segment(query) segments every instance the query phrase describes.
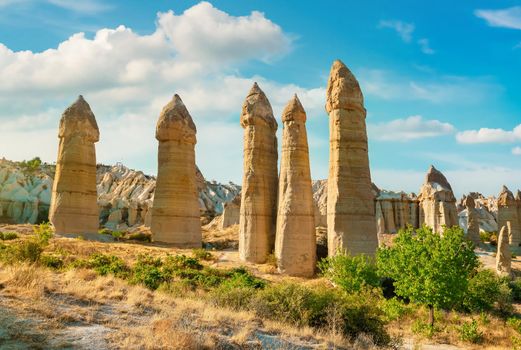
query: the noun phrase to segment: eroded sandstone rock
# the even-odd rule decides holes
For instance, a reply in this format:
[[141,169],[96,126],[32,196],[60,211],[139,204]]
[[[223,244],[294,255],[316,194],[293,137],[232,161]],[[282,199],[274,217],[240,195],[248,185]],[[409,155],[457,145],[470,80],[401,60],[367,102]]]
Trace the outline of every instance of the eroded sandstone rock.
[[443,233],[443,226],[452,227],[458,225],[458,215],[456,205],[456,200],[451,187],[444,175],[433,166],[431,165],[419,194],[418,198],[419,202],[419,220],[420,225],[426,225],[432,228],[434,232]]
[[258,263],[264,263],[274,247],[276,211],[277,211],[277,186],[278,182],[277,167],[277,144],[276,131],[278,126],[273,114],[271,106],[263,91],[255,83],[251,89],[243,105],[240,121],[244,131],[244,168],[239,227],[239,251],[241,260]]
[[369,165],[367,137],[365,120],[366,114],[363,101],[363,95],[357,80],[349,70],[341,61],[337,60],[332,65],[328,82],[326,108],[329,115],[330,145],[330,158],[329,162],[327,219],[328,229],[328,245],[329,255],[333,255],[340,251],[347,251],[354,255],[359,254],[374,255],[378,246],[374,202]]
[[279,181],[275,252],[279,272],[295,276],[311,277],[314,273],[316,261],[316,245],[313,198],[306,127],[305,128],[306,114],[296,94],[285,108],[282,114],[283,129],[282,140],[281,167]]
[[59,148],[50,209],[49,218],[54,227],[57,234],[69,234],[96,233],[99,228],[96,186],[96,161],[95,144],[99,139],[99,132],[95,117],[88,104],[80,95],[77,100],[65,110],[61,117],[59,129]]
[[468,195],[463,201],[463,205],[467,211],[467,217],[466,230],[467,238],[477,245],[480,243],[480,231],[479,214],[476,208],[475,202],[472,196]]
[[508,231],[506,226],[502,226],[499,234],[496,258],[496,272],[501,276],[505,276],[509,277],[512,273],[511,268],[511,262],[512,256],[509,243]]
[[222,214],[222,218],[220,228],[223,229],[227,228],[231,226],[239,224],[240,216],[240,204],[241,198],[238,194],[231,202],[225,202]]
[[521,224],[518,212],[518,202],[510,190],[504,185],[500,194],[499,194],[497,203],[498,207],[498,227],[501,228],[505,227],[509,240],[511,246],[518,247],[521,242]]
[[152,211],[151,226],[152,236],[155,241],[170,243],[182,247],[191,247],[196,248],[201,247],[201,227],[196,178],[195,152],[196,136],[196,127],[189,113],[178,94],[163,108],[156,127],[156,138],[159,142],[158,155],[158,173]]

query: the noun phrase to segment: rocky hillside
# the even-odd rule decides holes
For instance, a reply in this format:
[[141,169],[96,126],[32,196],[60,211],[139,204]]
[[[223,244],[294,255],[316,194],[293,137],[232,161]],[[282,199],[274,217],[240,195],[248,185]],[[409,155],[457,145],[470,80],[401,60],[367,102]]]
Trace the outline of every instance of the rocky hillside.
[[[128,168],[121,164],[117,164],[113,166],[97,165],[97,176],[98,205],[100,210],[100,222],[106,227],[114,229],[123,229],[127,226],[139,224],[147,224],[150,217],[155,187],[155,177]],[[13,162],[1,158],[0,163],[0,222],[9,223],[34,223],[47,220],[51,196],[53,179],[55,169],[55,165],[33,163],[29,165],[24,162]],[[197,169],[197,179],[201,214],[209,219],[222,213],[224,204],[234,199],[240,192],[241,187],[232,183],[226,184],[206,181],[201,172]]]

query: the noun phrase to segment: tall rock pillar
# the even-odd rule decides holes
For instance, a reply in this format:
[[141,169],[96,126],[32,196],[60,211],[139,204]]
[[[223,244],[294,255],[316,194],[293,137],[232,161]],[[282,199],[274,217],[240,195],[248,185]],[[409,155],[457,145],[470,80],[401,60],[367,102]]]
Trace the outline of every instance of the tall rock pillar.
[[316,243],[313,199],[306,126],[306,114],[296,94],[285,108],[282,114],[282,120],[283,124],[281,164],[279,182],[275,253],[280,272],[295,276],[311,277],[314,273],[316,261]]
[[358,82],[351,72],[341,61],[337,60],[333,63],[328,80],[326,109],[329,115],[330,147],[327,214],[328,218],[328,249],[330,257],[340,251],[347,251],[352,255],[363,254],[371,256],[375,254],[378,244],[375,215],[374,196],[372,189],[369,165],[367,137],[365,121],[366,113],[363,103],[363,96]]
[[99,130],[93,113],[89,105],[80,95],[77,100],[69,107],[65,111],[62,115],[59,128],[59,148],[55,175],[54,179],[49,218],[54,227],[57,234],[70,234],[97,233],[99,225],[99,217],[97,204],[95,143],[99,140]]
[[477,247],[480,243],[480,234],[479,215],[476,209],[475,201],[471,195],[467,195],[464,200],[463,203],[467,211],[467,239],[471,240]]
[[186,247],[197,248],[201,247],[201,228],[199,206],[196,178],[195,152],[196,136],[196,127],[189,113],[178,94],[162,109],[156,128],[156,138],[159,142],[158,155],[158,170],[156,186],[152,210],[151,223],[152,238],[156,241],[170,243],[180,247]]
[[498,237],[498,241],[496,257],[496,271],[499,276],[504,277],[511,277],[512,273],[511,268],[511,264],[512,254],[510,250],[508,233],[506,226],[502,226]]
[[510,245],[513,247],[518,247],[521,242],[521,224],[518,209],[518,203],[515,199],[511,191],[505,186],[503,186],[502,190],[498,197],[498,215],[497,213],[498,228],[501,230],[504,225],[506,228],[506,232],[509,238]]
[[277,144],[276,131],[278,126],[273,114],[271,105],[263,92],[255,82],[243,104],[240,121],[244,131],[244,157],[243,161],[244,167],[239,226],[239,251],[241,260],[257,263],[264,263],[274,248],[278,177],[277,170]]

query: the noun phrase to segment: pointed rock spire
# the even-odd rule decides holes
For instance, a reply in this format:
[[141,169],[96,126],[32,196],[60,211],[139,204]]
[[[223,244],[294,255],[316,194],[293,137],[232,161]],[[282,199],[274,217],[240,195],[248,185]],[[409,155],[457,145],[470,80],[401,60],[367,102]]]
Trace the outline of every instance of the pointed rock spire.
[[452,191],[452,188],[450,184],[442,172],[441,172],[432,165],[430,165],[429,169],[426,175],[425,182],[426,183],[436,183],[440,185],[446,189]]
[[289,121],[299,121],[306,122],[306,114],[302,105],[298,97],[296,93],[285,107],[282,113],[282,122]]
[[247,125],[254,125],[258,123],[265,124],[273,130],[277,130],[278,125],[274,117],[271,105],[268,99],[256,82],[255,82],[249,92],[243,104],[241,116],[241,124],[244,128]]
[[331,68],[327,88],[326,112],[330,113],[333,109],[361,109],[365,111],[363,95],[359,84],[357,80],[351,72],[341,60],[335,60]]
[[170,102],[165,105],[162,110],[156,126],[156,138],[160,141],[173,140],[184,137],[190,139],[189,135],[196,135],[196,127],[186,107],[178,94],[175,94]]
[[83,137],[87,137],[91,142],[95,142],[99,141],[99,129],[94,115],[89,105],[85,100],[82,95],[79,95],[76,101],[69,106],[63,113],[60,121],[59,132],[59,137],[66,137],[74,135],[80,135]]

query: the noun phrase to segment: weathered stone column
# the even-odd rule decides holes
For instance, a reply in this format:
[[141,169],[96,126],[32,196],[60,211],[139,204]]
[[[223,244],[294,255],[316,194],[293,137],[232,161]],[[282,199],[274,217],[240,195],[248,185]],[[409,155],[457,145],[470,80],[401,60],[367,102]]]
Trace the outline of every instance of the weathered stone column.
[[277,168],[277,146],[276,131],[278,126],[268,99],[255,82],[243,105],[240,121],[244,131],[244,168],[239,227],[239,251],[241,260],[257,263],[264,263],[274,247],[275,235],[275,224],[277,208],[277,185],[278,181]]
[[518,212],[517,203],[511,191],[505,186],[503,186],[502,190],[498,197],[498,212],[497,216],[498,220],[498,228],[501,229],[504,225],[506,229],[506,234],[508,235],[510,244],[513,247],[518,247],[521,242],[521,224],[518,216]]
[[178,94],[163,108],[156,127],[156,138],[159,142],[158,157],[158,173],[152,211],[151,226],[152,236],[155,241],[175,244],[176,246],[197,248],[201,247],[201,228],[198,195],[196,181],[195,149],[196,139],[196,127],[189,113]]
[[496,257],[496,270],[497,274],[503,277],[505,276],[510,277],[512,273],[511,270],[511,264],[512,254],[510,250],[508,233],[506,226],[502,226],[498,237],[498,241]]
[[95,144],[99,139],[99,130],[93,113],[89,105],[80,95],[77,100],[69,107],[65,111],[62,115],[59,128],[59,148],[49,216],[50,221],[53,225],[57,234],[71,234],[98,233],[99,221],[97,202],[96,177],[96,163]]
[[479,217],[476,208],[475,202],[471,195],[469,195],[464,198],[463,204],[467,211],[467,239],[471,240],[477,247],[480,243],[480,232]]
[[376,229],[375,212],[369,165],[367,137],[365,120],[366,112],[363,103],[363,96],[357,80],[349,70],[340,60],[333,62],[328,83],[326,109],[329,114],[330,144],[330,151],[328,185],[328,251],[330,256],[335,254],[339,251],[347,251],[352,255],[363,254],[371,256],[375,254],[378,244]]
[[282,114],[283,126],[281,164],[279,182],[275,253],[279,272],[295,276],[309,277],[314,275],[316,260],[316,243],[313,199],[306,126],[305,128],[306,114],[296,94],[285,108]]

